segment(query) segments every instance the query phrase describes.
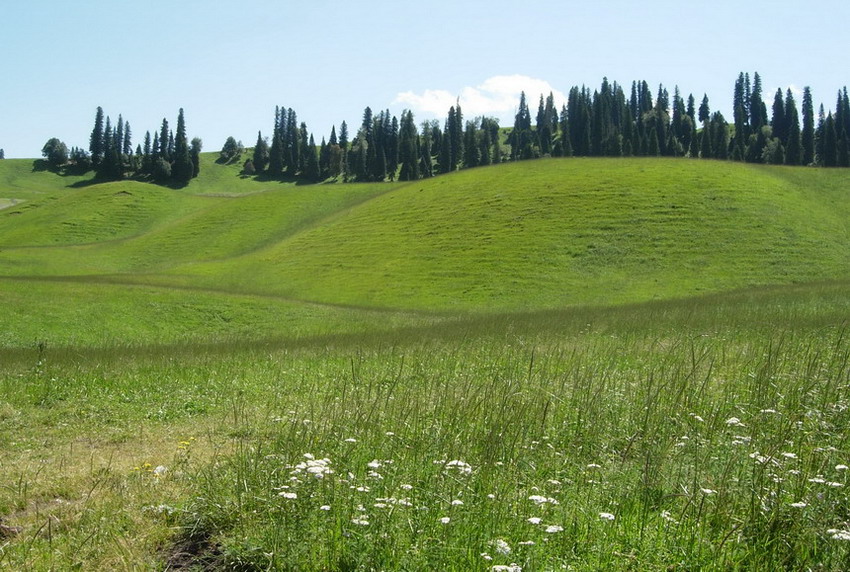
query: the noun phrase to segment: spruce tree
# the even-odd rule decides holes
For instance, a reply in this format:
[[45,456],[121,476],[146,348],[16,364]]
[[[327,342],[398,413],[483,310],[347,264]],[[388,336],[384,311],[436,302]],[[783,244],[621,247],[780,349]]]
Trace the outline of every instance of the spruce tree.
[[785,102],[781,89],[777,89],[772,108],[772,118],[771,123],[772,131],[772,135],[782,141],[786,141],[788,134],[788,122],[785,111]]
[[305,167],[307,178],[313,182],[319,182],[321,179],[321,172],[317,150],[312,133],[309,137],[307,145],[307,153]]
[[785,165],[801,165],[803,160],[803,152],[801,132],[799,118],[795,101],[792,93],[789,87],[786,93],[784,105],[784,115],[787,133],[784,144],[785,148]]
[[185,121],[183,108],[180,108],[177,123],[177,131],[175,137],[174,155],[172,169],[172,179],[179,185],[186,185],[193,178],[194,170],[194,165],[191,158],[186,131]]
[[254,148],[253,157],[253,164],[256,172],[260,173],[264,172],[269,163],[270,153],[268,144],[265,138],[263,138],[261,132],[258,130],[258,137]]
[[831,111],[826,118],[823,131],[823,139],[821,164],[826,167],[836,167],[838,164],[838,138],[836,130],[836,126],[834,118]]
[[202,141],[199,137],[194,137],[191,142],[190,155],[192,161],[193,167],[193,178],[198,177],[200,170],[200,154],[202,150]]
[[802,165],[812,165],[815,161],[815,132],[814,109],[812,97],[810,88],[807,85],[804,89],[802,104]]
[[89,148],[92,164],[96,170],[103,158],[104,134],[104,114],[102,109],[99,105],[96,112],[95,124],[90,137],[90,143]]

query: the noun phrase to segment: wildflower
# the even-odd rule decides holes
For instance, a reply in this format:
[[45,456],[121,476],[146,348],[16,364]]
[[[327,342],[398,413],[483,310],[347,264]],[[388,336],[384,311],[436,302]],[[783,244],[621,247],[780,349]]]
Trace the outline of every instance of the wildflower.
[[560,503],[555,499],[550,497],[546,497],[541,495],[532,495],[527,498],[539,505],[546,504],[544,503],[549,503],[554,505],[558,505]]
[[800,501],[801,502],[796,502],[790,503],[790,506],[796,508],[805,508],[807,505],[807,503]]
[[491,494],[487,494],[487,498],[492,500],[496,498],[496,496],[494,494],[490,493]]
[[783,451],[782,456],[789,459],[796,459],[798,458],[796,454],[792,452],[784,452]]
[[362,493],[370,492],[370,488],[365,486],[359,486],[354,489],[358,492],[364,492]]
[[451,501],[451,505],[454,506],[461,506],[465,503],[461,500],[459,499],[455,499]]
[[450,523],[450,517],[442,517],[438,520],[444,525],[446,525]]
[[688,414],[695,420],[700,422],[704,422],[704,418],[696,414],[692,413]]
[[599,512],[599,517],[604,520],[613,521],[615,520],[615,515],[605,512]]
[[731,417],[725,421],[726,424],[730,426],[744,426],[744,425],[740,420],[739,418],[735,417]]
[[601,468],[601,465],[600,465],[596,463],[592,463],[587,465],[587,468]]
[[672,523],[677,524],[679,523],[673,518],[671,514],[668,510],[665,510],[661,512],[660,516],[665,520]]
[[835,470],[840,471],[844,471],[848,470],[848,466],[844,464],[840,464],[835,466]]
[[391,437],[395,436],[395,433],[391,431],[387,431],[385,434],[386,436]]
[[526,541],[522,541],[518,543],[519,545],[524,546],[531,546],[535,545],[535,542],[530,540]]
[[299,463],[293,467],[292,474],[306,473],[317,479],[322,479],[326,475],[332,474],[334,472],[330,466],[331,462],[329,458],[317,459],[310,453],[304,455],[306,461]]
[[509,544],[503,539],[497,539],[492,542],[494,546],[497,553],[501,555],[506,555],[510,554],[512,550]]
[[288,491],[283,491],[279,493],[279,497],[280,496],[286,499],[297,499],[297,493]]
[[361,526],[367,526],[370,524],[367,517],[365,516],[360,516],[352,519],[351,522],[356,525]]
[[492,572],[522,572],[522,568],[514,562],[509,565],[494,565],[491,569]]
[[355,443],[358,441],[354,438],[347,438],[343,441],[345,442],[350,443]]
[[398,488],[401,488],[403,490],[409,490],[413,489],[413,486],[409,484],[403,484]]
[[550,525],[546,527],[545,532],[551,534],[558,533],[562,531],[563,531],[563,527],[558,525]]
[[530,517],[526,520],[530,523],[535,525],[539,525],[540,524],[542,519],[538,517]]
[[459,473],[468,475],[472,473],[472,467],[468,464],[463,461],[459,460],[453,460],[447,462],[445,466],[447,470],[453,469],[458,471]]
[[152,474],[156,477],[164,477],[168,471],[168,470],[165,466],[161,465],[160,465],[153,469]]
[[837,529],[829,529],[826,533],[830,534],[832,539],[838,540],[842,540],[846,541],[850,540],[850,531]]
[[485,552],[481,553],[480,554],[480,555],[483,559],[488,561],[492,561],[492,556]]
[[717,491],[712,489],[706,488],[701,488],[700,491],[704,494],[708,496],[711,495],[716,494]]
[[823,484],[827,481],[819,476],[817,477],[808,479],[808,482],[819,484]]
[[330,505],[321,505],[323,506],[319,507],[319,510],[326,511],[330,511],[331,509]]
[[549,484],[556,486],[560,486],[562,484],[559,480],[553,479],[551,479],[547,481]]
[[376,459],[373,460],[367,464],[367,468],[368,467],[372,469],[378,469],[382,467],[382,465],[381,461],[380,461]]
[[383,476],[379,473],[375,471],[370,471],[367,473],[367,477],[372,479],[381,480],[383,479]]

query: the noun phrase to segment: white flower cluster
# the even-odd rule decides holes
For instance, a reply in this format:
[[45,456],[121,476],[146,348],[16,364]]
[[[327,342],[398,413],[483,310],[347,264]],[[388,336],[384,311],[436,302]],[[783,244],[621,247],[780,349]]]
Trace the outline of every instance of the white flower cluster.
[[464,461],[458,460],[450,460],[445,465],[446,471],[453,470],[461,474],[468,475],[472,473],[472,467]]
[[546,497],[542,495],[532,495],[527,498],[535,503],[535,504],[540,505],[548,503],[553,505],[557,505],[560,503],[555,499],[550,497]]
[[317,479],[321,479],[328,475],[333,474],[334,471],[330,468],[331,463],[330,459],[326,458],[321,459],[317,459],[311,454],[308,453],[303,455],[306,460],[294,466],[292,472],[293,475],[297,475],[305,473]]

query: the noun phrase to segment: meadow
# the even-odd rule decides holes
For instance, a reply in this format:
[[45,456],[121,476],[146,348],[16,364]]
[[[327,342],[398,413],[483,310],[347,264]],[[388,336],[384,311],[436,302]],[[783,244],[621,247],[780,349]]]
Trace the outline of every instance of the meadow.
[[8,569],[446,570],[847,569],[850,565],[849,435],[850,397],[848,176],[845,172],[678,160],[546,160],[478,169],[410,184],[302,186],[252,181],[206,157],[201,179],[180,192],[129,181],[99,185],[29,169],[25,162],[0,160],[0,286],[5,302],[0,360],[0,567]]

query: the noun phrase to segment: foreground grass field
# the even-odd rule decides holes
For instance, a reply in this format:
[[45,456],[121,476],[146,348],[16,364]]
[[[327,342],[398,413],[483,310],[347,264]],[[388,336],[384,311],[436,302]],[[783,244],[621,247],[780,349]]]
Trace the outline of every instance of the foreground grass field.
[[0,160],[0,192],[11,204],[0,212],[0,288],[5,304],[0,373],[0,567],[12,570],[116,569],[349,570],[847,569],[850,565],[850,500],[848,496],[850,375],[847,175],[840,171],[756,168],[716,162],[612,161],[542,161],[471,171],[409,185],[294,186],[243,180],[210,164],[205,181],[178,192],[135,183],[66,187],[76,182]]

